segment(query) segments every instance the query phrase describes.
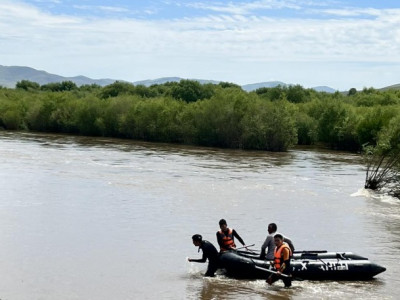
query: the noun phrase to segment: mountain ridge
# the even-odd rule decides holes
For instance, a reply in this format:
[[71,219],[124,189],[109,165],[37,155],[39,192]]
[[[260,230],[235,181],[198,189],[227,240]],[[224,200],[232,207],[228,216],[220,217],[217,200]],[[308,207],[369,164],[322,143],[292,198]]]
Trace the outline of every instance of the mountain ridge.
[[[41,85],[56,82],[71,81],[79,86],[87,84],[97,84],[101,86],[105,86],[113,83],[116,81],[122,81],[127,82],[126,80],[108,79],[110,78],[100,79],[94,79],[81,75],[70,77],[66,77],[46,72],[47,71],[39,70],[25,66],[6,66],[0,65],[0,86],[11,88],[14,88],[17,82],[23,80],[27,80],[39,83]],[[279,81],[269,81],[265,82],[253,83],[241,85],[242,89],[249,92],[263,87],[270,88],[278,86],[290,86],[294,84],[289,84]],[[186,78],[174,77],[161,77],[161,78],[136,81],[131,83],[135,85],[142,85],[149,86],[155,84],[163,84],[167,82],[177,82]],[[320,92],[334,93],[338,91],[328,86],[317,86],[310,88]],[[202,84],[212,83],[217,84],[222,81],[200,79],[189,79],[197,81]],[[400,89],[400,84],[388,86],[378,90],[396,89]]]
[[88,77],[81,75],[76,76],[72,77],[66,77],[54,74],[52,74],[42,70],[38,70],[30,67],[22,66],[6,66],[0,65],[0,85],[6,87],[13,88],[18,81],[24,80],[28,80],[39,83],[41,85],[42,85],[54,82],[68,81],[72,81],[79,86],[85,84],[98,84],[102,86],[110,84],[116,81],[112,79],[92,79]]

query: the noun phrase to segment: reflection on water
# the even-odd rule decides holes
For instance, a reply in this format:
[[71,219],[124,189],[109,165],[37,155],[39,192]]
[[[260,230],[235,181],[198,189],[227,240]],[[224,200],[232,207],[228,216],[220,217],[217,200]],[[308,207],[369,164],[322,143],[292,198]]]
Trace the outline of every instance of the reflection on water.
[[[0,284],[0,299],[272,299],[369,299],[396,298],[400,291],[400,267],[398,261],[400,254],[400,202],[392,198],[367,192],[361,189],[364,183],[364,169],[359,155],[303,148],[281,153],[212,149],[175,145],[146,143],[114,139],[6,132],[0,132],[0,189],[2,193],[0,204],[0,269],[4,275]],[[297,249],[314,249],[355,252],[388,268],[374,280],[365,282],[295,282],[293,288],[285,290],[280,282],[271,288],[262,280],[249,281],[228,279],[223,274],[211,279],[202,277],[206,264],[188,264],[184,258],[200,256],[190,239],[195,232],[216,245],[215,235],[220,218],[226,218],[229,225],[236,229],[248,244],[255,243],[257,251],[267,235],[267,223],[276,222],[279,230],[292,238]]]

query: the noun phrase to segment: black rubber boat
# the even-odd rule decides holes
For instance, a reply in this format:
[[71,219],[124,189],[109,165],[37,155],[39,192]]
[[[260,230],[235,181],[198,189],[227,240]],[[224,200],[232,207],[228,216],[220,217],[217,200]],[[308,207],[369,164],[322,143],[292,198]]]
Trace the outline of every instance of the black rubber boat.
[[[306,253],[299,252],[291,261],[292,275],[294,279],[321,280],[366,280],[371,279],[376,275],[385,271],[387,269],[371,262],[366,258],[348,252],[341,253],[317,251],[312,254],[309,250],[307,255],[301,256]],[[248,252],[240,251],[227,251],[220,255],[221,265],[227,270],[227,275],[236,278],[265,279],[269,276],[272,269],[269,261],[258,259],[255,255]]]

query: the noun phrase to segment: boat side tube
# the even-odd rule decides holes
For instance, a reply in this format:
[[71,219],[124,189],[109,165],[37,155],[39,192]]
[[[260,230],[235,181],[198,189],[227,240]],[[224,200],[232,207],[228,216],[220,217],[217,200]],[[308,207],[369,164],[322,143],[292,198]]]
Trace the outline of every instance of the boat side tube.
[[[366,259],[350,259],[332,258],[321,260],[323,259],[295,259],[291,260],[291,266],[293,278],[297,278],[313,280],[367,280],[372,278],[376,275],[386,270],[385,268],[373,263]],[[268,270],[273,270],[269,261],[252,258],[240,255],[235,251],[226,251],[220,255],[220,260],[222,265],[226,270],[228,275],[237,278],[242,278],[265,279],[269,276]]]

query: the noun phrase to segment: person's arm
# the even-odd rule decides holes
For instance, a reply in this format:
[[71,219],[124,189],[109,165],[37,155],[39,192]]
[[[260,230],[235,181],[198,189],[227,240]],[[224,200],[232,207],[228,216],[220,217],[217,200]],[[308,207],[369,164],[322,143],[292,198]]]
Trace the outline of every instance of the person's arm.
[[269,242],[270,236],[268,235],[263,244],[261,248],[260,257],[262,259],[264,259],[266,256],[265,250],[267,249]]
[[278,273],[282,273],[286,268],[289,264],[290,257],[290,253],[289,249],[285,248],[283,249],[282,250],[282,254],[283,262],[279,270],[278,269]]
[[207,259],[206,255],[205,254],[203,250],[203,255],[201,259],[188,259],[189,263],[190,262],[205,263]]
[[237,238],[240,243],[244,246],[245,244],[243,240],[233,228],[232,232],[233,236]]

